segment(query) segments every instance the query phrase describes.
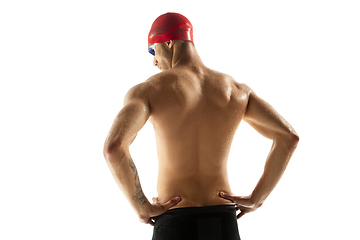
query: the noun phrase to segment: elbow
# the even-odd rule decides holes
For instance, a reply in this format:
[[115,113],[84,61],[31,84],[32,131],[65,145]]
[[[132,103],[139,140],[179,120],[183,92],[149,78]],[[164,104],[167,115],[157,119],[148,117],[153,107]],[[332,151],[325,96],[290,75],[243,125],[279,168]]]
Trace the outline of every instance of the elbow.
[[111,161],[111,159],[113,159],[115,155],[118,155],[119,151],[123,148],[121,143],[119,142],[105,142],[103,149],[103,153],[104,157],[107,161]]
[[299,135],[294,131],[290,133],[290,138],[291,140],[290,141],[296,144],[299,142]]
[[274,139],[276,142],[278,141],[286,143],[288,145],[296,147],[299,141],[299,135],[294,131],[290,131],[285,133],[280,134]]
[[297,147],[299,141],[299,137],[297,133],[296,132],[293,132],[289,133],[287,140],[289,146],[294,149]]
[[106,160],[109,158],[111,151],[107,146],[104,146],[103,151],[103,155]]

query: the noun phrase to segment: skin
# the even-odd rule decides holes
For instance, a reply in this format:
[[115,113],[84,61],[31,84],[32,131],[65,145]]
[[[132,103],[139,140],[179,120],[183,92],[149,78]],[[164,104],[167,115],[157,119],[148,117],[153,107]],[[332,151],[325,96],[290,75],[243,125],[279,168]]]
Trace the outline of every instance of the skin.
[[[239,211],[238,218],[260,207],[279,181],[299,141],[299,137],[289,123],[265,101],[259,97],[247,85],[236,82],[231,76],[209,69],[202,62],[193,44],[175,40],[157,44],[153,62],[162,72],[151,77],[146,81],[131,88],[125,96],[124,105],[114,121],[104,145],[104,156],[116,182],[143,223],[154,225],[154,217],[160,215],[169,209],[186,207],[231,204]],[[249,196],[236,196],[231,191],[227,171],[227,160],[233,137],[242,119],[246,121],[258,132],[265,137],[273,140],[273,144],[265,164],[264,171],[257,185]],[[140,130],[148,120],[152,123],[155,132],[159,165],[159,171],[157,188],[158,195],[151,204],[142,191],[137,170],[128,148]]]

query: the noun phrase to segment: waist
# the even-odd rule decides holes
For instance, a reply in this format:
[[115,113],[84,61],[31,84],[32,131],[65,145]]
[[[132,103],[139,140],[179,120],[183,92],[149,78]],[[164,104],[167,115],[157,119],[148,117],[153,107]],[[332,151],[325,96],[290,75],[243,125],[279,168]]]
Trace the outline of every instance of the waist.
[[207,198],[201,197],[201,199],[197,199],[193,197],[189,198],[185,197],[180,194],[181,195],[175,195],[180,197],[181,201],[177,204],[170,208],[170,210],[178,209],[193,208],[200,208],[205,207],[203,208],[214,206],[218,206],[225,205],[223,206],[230,205],[235,205],[231,201],[217,196],[214,198]]
[[231,193],[231,189],[228,182],[226,178],[218,178],[214,177],[213,179],[199,178],[190,178],[184,179],[178,178],[175,180],[167,178],[159,178],[158,185],[158,197],[160,202],[166,202],[170,199],[177,196],[181,198],[181,201],[176,205],[171,208],[198,207],[219,205],[232,204],[232,202],[219,196],[219,192],[223,191]]
[[234,204],[226,204],[222,205],[207,206],[197,207],[185,207],[181,208],[171,209],[165,212],[164,214],[170,215],[181,216],[185,215],[194,214],[215,213],[234,213],[236,212]]
[[163,214],[154,218],[157,226],[161,225],[164,223],[169,223],[174,220],[185,219],[189,220],[192,219],[196,219],[208,217],[214,218],[219,217],[223,218],[224,217],[236,220],[236,212],[235,206],[234,204],[230,205],[219,205],[199,207],[187,207],[181,208],[171,209],[167,211]]

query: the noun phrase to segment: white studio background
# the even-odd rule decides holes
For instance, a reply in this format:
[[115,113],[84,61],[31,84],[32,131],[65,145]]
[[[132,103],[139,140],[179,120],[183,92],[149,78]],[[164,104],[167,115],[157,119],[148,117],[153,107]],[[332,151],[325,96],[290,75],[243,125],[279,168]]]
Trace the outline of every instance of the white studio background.
[[[358,83],[360,79],[360,10],[358,1],[340,0],[333,1],[317,0],[291,1],[174,1],[84,1],[79,0],[47,1],[29,1],[3,0],[0,4],[0,100],[1,107],[0,144],[0,239],[151,239],[152,226],[141,224],[112,177],[102,154],[103,143],[116,115],[121,108],[124,96],[130,88],[158,72],[152,65],[152,57],[147,52],[147,35],[153,21],[164,12],[178,12],[186,16],[193,23],[195,44],[202,59],[208,67],[230,74],[239,82],[246,83],[260,96],[270,103],[295,129],[300,137],[300,142],[281,181],[261,209],[238,220],[242,240],[264,239],[360,239],[358,229],[359,203],[359,144]],[[233,143],[229,159],[229,175],[233,192],[239,195],[249,195],[260,176],[272,142],[263,138],[245,123],[241,123]],[[149,200],[156,195],[157,161],[154,134],[151,124],[147,123],[138,135],[130,150],[139,172],[143,188]]]

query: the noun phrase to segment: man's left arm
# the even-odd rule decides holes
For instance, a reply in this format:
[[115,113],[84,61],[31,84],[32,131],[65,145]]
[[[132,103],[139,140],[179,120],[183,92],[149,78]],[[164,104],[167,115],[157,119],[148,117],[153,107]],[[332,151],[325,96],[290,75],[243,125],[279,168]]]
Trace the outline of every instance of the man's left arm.
[[130,89],[126,95],[124,101],[124,106],[116,117],[104,144],[104,156],[106,160],[113,177],[142,222],[153,225],[152,218],[163,213],[172,206],[178,203],[179,199],[174,198],[163,204],[151,204],[145,196],[142,190],[137,169],[130,155],[129,148],[130,145],[134,140],[138,132],[144,125],[150,116],[151,113],[148,99],[146,95],[146,90],[143,84],[139,84]]

